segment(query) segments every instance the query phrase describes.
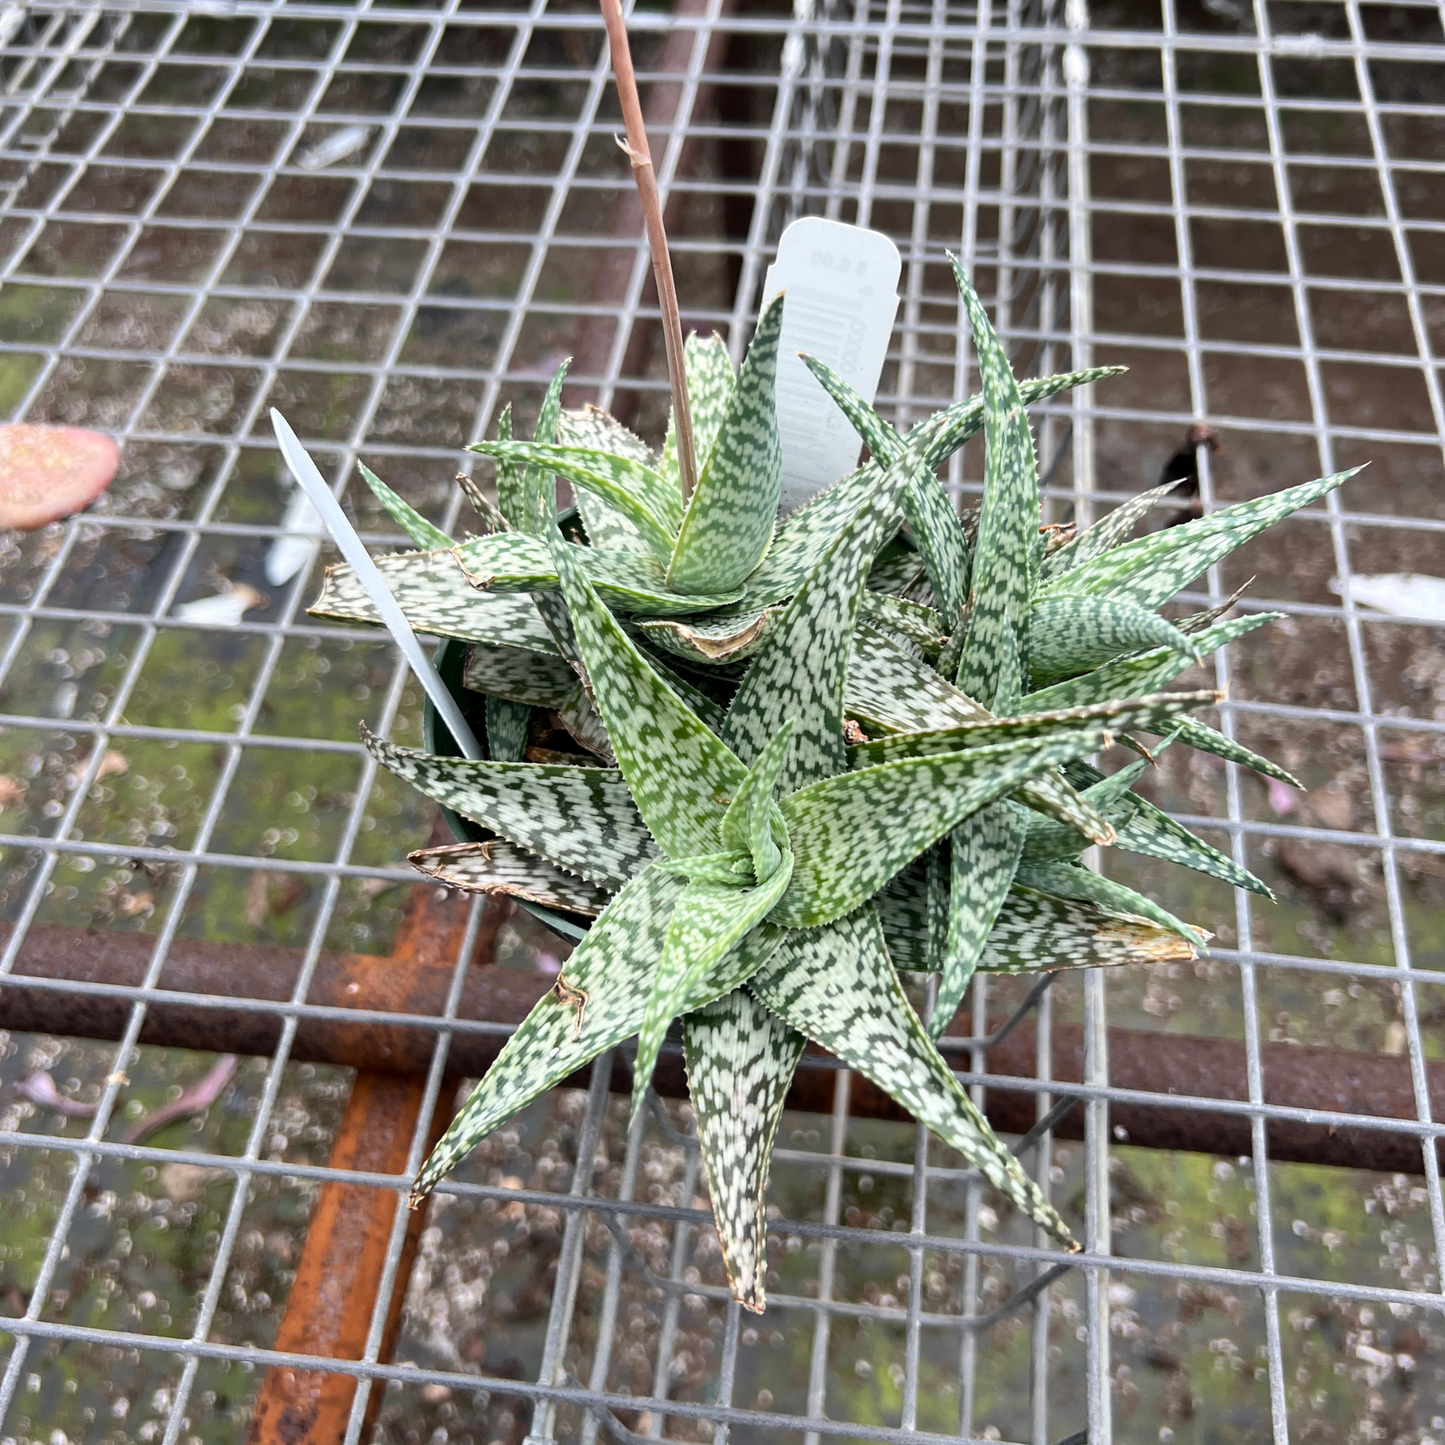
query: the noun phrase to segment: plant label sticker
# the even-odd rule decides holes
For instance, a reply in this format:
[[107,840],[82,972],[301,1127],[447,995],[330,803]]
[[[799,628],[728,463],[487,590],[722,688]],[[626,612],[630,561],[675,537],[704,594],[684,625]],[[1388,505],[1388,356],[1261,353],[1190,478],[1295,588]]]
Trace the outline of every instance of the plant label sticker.
[[828,365],[870,404],[877,390],[897,310],[901,257],[894,242],[882,233],[817,217],[804,217],[789,225],[780,238],[776,259],[765,274],[763,307],[781,292],[786,292],[776,388],[777,417],[781,440],[783,473],[781,511],[788,514],[856,468],[861,445],[857,433],[797,356],[802,351]]

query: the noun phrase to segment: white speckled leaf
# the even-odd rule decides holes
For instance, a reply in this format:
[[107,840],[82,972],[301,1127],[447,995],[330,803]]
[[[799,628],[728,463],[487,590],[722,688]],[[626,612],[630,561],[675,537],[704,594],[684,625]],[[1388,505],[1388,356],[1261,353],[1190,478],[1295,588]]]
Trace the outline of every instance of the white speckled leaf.
[[1035,550],[1040,514],[1033,440],[1022,397],[1002,345],[987,318],[983,306],[957,261],[950,258],[974,337],[984,396],[985,484],[970,589],[973,606],[957,674],[958,686],[971,696],[990,699],[995,695],[1005,620],[1011,624],[1022,656],[1031,657],[1029,613],[1035,578]]
[[912,653],[865,622],[860,622],[852,636],[845,691],[846,714],[858,719],[868,732],[920,732],[994,720],[988,711],[944,679]]
[[869,906],[821,929],[795,934],[748,986],[757,998],[792,1027],[820,1043],[881,1088],[954,1149],[1032,1219],[1070,1247],[1077,1248],[1060,1216],[996,1136],[938,1053],[906,999],[891,965],[875,913]]
[[872,462],[817,495],[780,522],[767,553],[748,580],[741,610],[751,611],[770,606],[790,598],[849,519],[868,499],[882,479],[883,468]]
[[[501,459],[496,462],[496,481],[497,507],[511,528],[522,530],[527,519],[525,477],[525,467]],[[513,440],[512,409],[509,402],[503,409],[498,419],[497,439],[504,442]]]
[[[638,1038],[631,1111],[634,1120],[644,1101],[667,1025],[677,1014],[688,1011],[685,1004],[696,995],[708,975],[769,912],[785,888],[791,872],[792,855],[784,853],[771,878],[750,889],[691,879],[671,918]],[[743,980],[729,980],[730,988]]]
[[638,624],[650,642],[677,656],[707,665],[743,661],[756,652],[782,615],[783,607],[776,606],[761,611],[711,618],[649,619]]
[[[447,550],[379,557],[374,560],[412,627],[418,632],[481,643],[512,646],[539,653],[556,653],[555,643],[529,597],[485,594],[470,584],[454,553]],[[309,610],[309,615],[381,624],[374,604],[348,564],[328,567],[321,594]]]
[[561,657],[515,647],[474,643],[468,648],[463,675],[464,687],[493,698],[540,707],[556,709],[564,703],[577,684],[576,674]]
[[733,1297],[755,1313],[765,1308],[766,1250],[765,1196],[773,1145],[787,1093],[805,1044],[804,1036],[791,1029],[741,987],[683,1019],[684,1054],[690,1095],[720,1243]]
[[1125,542],[1150,510],[1181,484],[1181,478],[1147,490],[1128,500],[1046,557],[1041,569],[1041,580],[1046,582],[1102,555]]
[[1182,865],[1273,901],[1274,894],[1258,877],[1198,837],[1145,799],[1130,794],[1128,802],[1131,812],[1117,826],[1117,846],[1135,853]]
[[1003,800],[979,810],[953,830],[951,837],[951,870],[947,932],[943,950],[940,981],[934,1008],[927,1025],[930,1036],[937,1040],[955,1014],[1004,903],[1017,867],[1028,825],[1028,813],[1016,805]]
[[[635,1034],[643,1016],[652,975],[660,959],[669,918],[684,888],[683,880],[651,867],[626,886],[603,912],[568,959],[561,976],[569,990],[566,1003],[553,991],[543,997],[513,1034],[428,1158],[414,1186],[413,1198],[426,1194],[484,1137],[530,1101],[603,1052]],[[581,1007],[575,999],[578,992],[586,997]]]
[[[685,615],[732,604],[741,598],[741,591],[713,596],[684,596],[667,591],[660,562],[653,555],[609,550],[593,547],[570,547],[570,551],[609,605],[620,611],[654,616]],[[519,592],[544,593],[557,589],[556,567],[542,540],[516,532],[470,539],[454,548],[466,578],[475,589],[506,595]]]
[[1362,469],[1355,468],[1253,500],[1242,502],[1184,524],[1131,541],[1049,582],[1044,590],[1047,595],[1103,594],[1153,608],[1163,603],[1209,567],[1277,521],[1328,494]]
[[1021,863],[1016,876],[1017,884],[1055,897],[1091,902],[1110,911],[1134,915],[1156,923],[1173,931],[1188,942],[1201,949],[1206,946],[1206,938],[1153,901],[1126,886],[1070,863]]
[[485,700],[485,718],[488,756],[495,761],[515,762],[521,759],[525,750],[531,722],[531,705],[488,695]]
[[[984,398],[976,396],[952,406],[922,422],[908,435],[909,445],[922,450],[924,465],[932,472],[984,427]],[[1031,406],[1070,388],[1085,385],[1121,374],[1129,368],[1113,366],[1092,368],[1040,378],[1023,379],[1018,384],[1024,406]]]
[[[1147,921],[1107,912],[1089,903],[1054,898],[1013,885],[983,946],[975,971],[986,973],[1024,973],[1057,969],[1192,960],[1196,950],[1172,932]],[[937,966],[929,955],[921,873],[910,867],[873,899],[891,957],[898,968],[922,972]]]
[[675,591],[697,594],[723,592],[742,585],[766,553],[773,534],[781,489],[782,462],[774,399],[778,342],[782,327],[783,300],[781,296],[765,309],[728,402],[724,420],[705,463],[700,460],[696,487],[679,530],[667,574],[668,585]]
[[[957,510],[931,470],[919,464],[911,474],[910,485],[900,494],[900,503],[926,567],[934,595],[951,628],[967,597],[970,565],[969,550]],[[847,417],[871,452],[883,465],[890,465],[905,452],[905,441],[859,394],[825,364],[803,354],[801,359]],[[906,444],[916,457],[930,431],[925,431]]]
[[657,847],[647,830],[621,774],[609,769],[467,760],[437,756],[394,746],[363,730],[363,741],[379,762],[435,800],[554,863],[604,887],[620,888],[657,857]]
[[[921,732],[975,723],[995,723],[991,714],[947,682],[908,651],[862,623],[855,629],[849,661],[845,706],[848,715],[860,720],[868,731]],[[1112,829],[1061,777],[1044,775],[1031,780],[1020,789],[1020,801],[1089,832],[1096,842],[1107,844],[1113,841]]]
[[589,882],[506,839],[498,838],[487,841],[452,845],[415,851],[407,856],[411,864],[444,885],[464,891],[521,898],[555,908],[589,916],[596,916],[608,905],[615,891]]
[[1207,691],[1158,694],[1140,699],[1096,704],[1080,708],[1002,718],[935,731],[895,734],[848,748],[850,767],[857,769],[912,756],[925,756],[1034,737],[1044,738],[1078,729],[1165,731],[1189,710],[1209,706],[1218,701],[1218,693]]
[[[684,368],[692,427],[695,458],[699,472],[705,466],[722,425],[736,384],[736,378],[726,344],[716,334],[703,337],[691,332],[684,345]],[[675,487],[681,489],[672,417],[669,413],[669,425],[659,468]]]
[[1234,762],[1299,789],[1304,786],[1284,768],[1238,743],[1196,719],[1182,717],[1164,728],[1146,730],[1164,732],[1176,741]]
[[[523,471],[521,530],[535,536],[547,535],[553,525],[556,514],[556,495],[555,478],[549,468],[529,464]],[[571,359],[566,359],[558,367],[539,408],[533,439],[534,443],[547,444],[554,442],[561,409],[561,393]]]
[[[1171,649],[1157,648],[1138,657],[1118,659],[1091,672],[1031,693],[1021,700],[1021,709],[1029,713],[1044,712],[1090,705],[1121,697],[1135,697],[1158,692],[1192,664],[1189,658]],[[1276,612],[1238,618],[1212,626],[1192,639],[1205,657],[1232,640],[1284,615]]]
[[477,443],[468,449],[482,454],[527,463],[562,477],[576,487],[596,494],[629,521],[658,557],[664,561],[670,556],[677,513],[676,500],[663,478],[650,467],[621,455],[581,447],[497,441]]
[[723,818],[721,836],[724,849],[735,853],[746,853],[752,857],[754,877],[760,881],[769,879],[782,862],[781,846],[775,839],[775,832],[783,827],[781,814],[774,802],[774,794],[788,750],[794,727],[793,719],[788,719],[754,761],[741,785],[736,791]]
[[825,551],[754,658],[729,707],[722,738],[744,762],[752,762],[787,720],[794,721],[793,743],[779,783],[784,793],[843,770],[846,765],[843,737],[844,692],[851,640],[871,561],[891,529],[895,500],[909,473],[906,460],[889,468],[875,493]]
[[669,857],[680,858],[717,851],[722,819],[728,802],[747,770],[655,672],[587,582],[573,555],[580,550],[555,541],[554,556],[581,655],[591,679],[592,691],[628,787],[647,826]]
[[1197,956],[1194,947],[1171,931],[1144,920],[1117,915],[1085,902],[1058,899],[1016,886],[1009,893],[977,963],[979,972],[1018,973],[1055,969],[1189,961]]
[[1107,596],[1054,596],[1040,599],[1032,609],[1030,664],[1033,686],[1042,687],[1056,680],[1090,671],[1124,654],[1166,647],[1192,662],[1202,659],[1195,642],[1153,611],[1129,601]]
[[358,469],[369,488],[417,548],[427,550],[452,547],[452,540],[407,503],[363,463],[358,463]]
[[946,639],[942,616],[936,609],[871,589],[872,577],[870,573],[870,589],[863,594],[860,606],[860,616],[876,629],[891,632],[919,647],[926,656],[937,657]]
[[[654,458],[647,444],[609,414],[589,403],[582,411],[563,411],[559,418],[557,439],[560,444],[612,453],[648,467],[654,467]],[[651,554],[651,549],[630,521],[594,490],[577,489],[576,502],[591,545],[601,548]]]
[[1102,732],[1081,732],[1056,741],[1034,740],[898,762],[825,779],[786,797],[780,804],[796,858],[792,881],[771,919],[784,926],[809,927],[835,919],[859,906],[913,858],[980,807],[1012,792],[1033,774],[1100,748]]

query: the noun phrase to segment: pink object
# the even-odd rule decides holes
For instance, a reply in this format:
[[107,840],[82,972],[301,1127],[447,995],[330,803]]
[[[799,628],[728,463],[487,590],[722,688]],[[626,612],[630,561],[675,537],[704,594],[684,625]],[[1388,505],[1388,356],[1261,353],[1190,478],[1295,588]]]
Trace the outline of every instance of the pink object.
[[84,508],[109,486],[119,468],[120,450],[113,438],[97,432],[73,427],[15,424],[0,426],[0,529],[32,530],[67,517]]
[[1285,816],[1294,811],[1298,803],[1299,795],[1297,791],[1279,779],[1271,778],[1267,780],[1267,789],[1270,805],[1278,816]]
[[175,1120],[203,1112],[215,1101],[235,1073],[237,1062],[236,1055],[222,1054],[205,1079],[130,1127],[124,1137],[124,1142],[131,1144],[139,1143],[156,1131]]
[[88,1104],[73,1100],[61,1095],[51,1075],[43,1070],[33,1073],[16,1085],[16,1091],[39,1106],[53,1109],[65,1115],[75,1117],[93,1117],[99,1108],[98,1103]]

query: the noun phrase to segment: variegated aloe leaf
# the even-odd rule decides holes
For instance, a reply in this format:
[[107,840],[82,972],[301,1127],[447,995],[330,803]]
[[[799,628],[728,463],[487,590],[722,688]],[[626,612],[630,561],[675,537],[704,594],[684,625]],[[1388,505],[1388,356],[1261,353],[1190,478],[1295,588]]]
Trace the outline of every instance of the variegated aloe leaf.
[[726,804],[743,781],[747,769],[659,677],[597,595],[572,554],[582,551],[557,540],[553,544],[554,560],[592,690],[628,789],[649,829],[669,858],[680,859],[717,851]]
[[1015,1205],[1070,1248],[1077,1248],[1062,1219],[1015,1159],[1002,1145],[937,1051],[904,996],[872,908],[868,906],[821,929],[794,932],[749,985],[755,996],[790,1026],[818,1041],[901,1103],[917,1119],[957,1151]]
[[1183,717],[1164,729],[1155,730],[1166,732],[1171,739],[1239,764],[1301,790],[1304,786],[1284,768],[1227,737],[1196,719]]
[[507,840],[497,839],[418,850],[408,854],[408,862],[444,885],[465,891],[519,898],[587,916],[598,916],[611,900],[615,890],[600,887]]
[[563,705],[577,684],[577,676],[560,656],[515,647],[474,643],[468,649],[463,674],[464,687],[492,698],[539,707],[556,709]]
[[1074,730],[1143,731],[1165,732],[1190,710],[1217,704],[1220,695],[1213,691],[1159,694],[1134,700],[1096,704],[1080,708],[1002,718],[935,731],[895,734],[848,748],[849,766],[856,769],[913,756],[926,756],[1030,738],[1048,738]]
[[1182,483],[1182,477],[1147,490],[1128,500],[1046,557],[1041,569],[1041,581],[1048,581],[1092,560],[1126,541],[1149,511]]
[[358,463],[358,469],[368,486],[392,518],[402,529],[417,548],[427,550],[451,547],[452,542],[445,532],[436,527],[407,503],[363,463]]
[[[765,607],[789,597],[847,518],[868,498],[883,470],[875,460],[814,497],[780,522],[768,553],[748,580],[745,609]],[[920,424],[909,435],[909,446],[923,453],[923,466],[930,473],[983,427],[983,398],[974,397]],[[1069,387],[1119,374],[1125,368],[1103,367],[1019,383],[1025,406],[1045,399]]]
[[671,554],[680,506],[661,475],[647,465],[615,453],[573,446],[494,441],[475,444],[468,449],[486,455],[522,463],[563,477],[579,489],[596,494],[630,523],[659,559],[666,561]]
[[946,641],[946,632],[941,614],[934,608],[873,590],[874,575],[870,573],[870,589],[863,594],[859,614],[875,628],[893,633],[920,648],[926,656],[936,657]]
[[[970,561],[968,545],[958,513],[931,470],[919,464],[912,473],[909,487],[900,495],[900,502],[926,568],[935,598],[947,622],[947,630],[951,630],[968,596]],[[800,358],[846,416],[876,459],[886,466],[894,463],[910,448],[917,457],[922,437],[907,444],[887,422],[830,367],[804,354]]]
[[1156,923],[1173,931],[1190,944],[1201,949],[1207,946],[1207,936],[1184,923],[1152,900],[1126,886],[1070,863],[1023,863],[1015,876],[1018,885],[1060,898],[1087,901],[1114,912],[1134,915]]
[[1040,685],[1093,670],[1118,656],[1166,646],[1190,663],[1203,659],[1198,644],[1157,614],[1133,602],[1109,596],[1079,596],[1067,595],[1042,598],[1032,609],[1030,665],[1033,683]]
[[1050,969],[1191,961],[1196,955],[1195,947],[1170,930],[1148,921],[1112,913],[1085,902],[1055,898],[1017,886],[1011,889],[979,959],[977,971],[1004,973],[1038,972]]
[[[624,612],[655,616],[686,615],[737,603],[742,591],[712,596],[685,596],[667,591],[661,565],[654,556],[589,547],[571,547],[582,567],[610,605]],[[555,591],[558,585],[555,565],[543,540],[518,533],[510,533],[469,539],[454,549],[467,581],[478,590],[506,594],[519,592],[544,593]]]
[[851,640],[871,561],[891,529],[895,498],[909,477],[906,460],[889,467],[873,496],[826,549],[755,656],[729,707],[722,740],[744,761],[752,762],[787,720],[794,722],[793,743],[779,785],[785,793],[846,768],[843,734],[844,695]]
[[485,716],[488,753],[493,760],[507,762],[518,762],[525,752],[531,721],[531,708],[528,704],[511,701],[495,696],[487,696],[485,700]]
[[927,1027],[931,1038],[938,1039],[957,1010],[1008,895],[1028,827],[1028,815],[1020,806],[1002,801],[979,810],[953,830],[951,837],[951,870],[947,932],[942,955],[939,988]]
[[[558,421],[557,440],[562,445],[609,452],[646,466],[654,465],[652,452],[645,442],[607,412],[589,403],[582,411],[562,411]],[[651,549],[630,521],[595,491],[577,489],[576,500],[590,544],[599,548],[651,553]]]
[[[699,469],[705,466],[723,423],[737,381],[726,345],[716,334],[703,338],[692,332],[684,343],[684,369],[692,426],[695,458]],[[676,438],[671,415],[659,469],[681,493]]]
[[1182,865],[1273,901],[1274,894],[1258,877],[1198,837],[1145,799],[1130,794],[1128,799],[1129,815],[1117,828],[1117,845],[1127,851]]
[[686,594],[716,594],[741,586],[766,553],[773,534],[781,489],[782,462],[774,399],[778,342],[782,327],[783,297],[779,297],[765,309],[727,404],[727,411],[710,452],[700,466],[696,487],[680,527],[667,572],[668,587]]
[[743,987],[687,1015],[683,1021],[684,1054],[690,1095],[720,1243],[733,1296],[752,1311],[761,1313],[765,1306],[766,1252],[765,1196],[773,1145],[787,1093],[804,1047],[804,1037],[755,1000]]
[[1147,608],[1161,605],[1206,569],[1274,523],[1328,494],[1362,469],[1355,468],[1250,501],[1239,503],[1182,525],[1129,542],[1047,583],[1044,595],[1097,594],[1133,601]]
[[[667,1025],[695,997],[717,965],[745,939],[770,911],[786,887],[792,871],[792,854],[784,851],[771,876],[752,887],[741,888],[697,879],[691,880],[673,912],[638,1037],[631,1112],[634,1120],[644,1101]],[[716,983],[715,995],[744,981],[729,977]]]
[[563,868],[604,887],[621,888],[659,855],[621,773],[609,769],[467,760],[443,757],[396,747],[363,729],[362,739],[379,762],[436,801]]
[[1022,396],[1003,347],[958,261],[950,258],[973,334],[983,390],[986,449],[985,484],[970,591],[973,605],[957,674],[958,686],[971,696],[990,699],[995,695],[1005,622],[1011,625],[1022,657],[1031,658],[1030,607],[1034,587],[1040,511],[1033,440]]
[[1175,625],[1183,632],[1190,635],[1203,632],[1225,615],[1243,596],[1253,584],[1255,578],[1251,577],[1232,594],[1218,605],[1197,613],[1174,619]]
[[[978,722],[994,723],[993,716],[897,644],[862,623],[854,631],[844,703],[849,716],[861,721],[867,730],[921,732]],[[1113,841],[1113,829],[1067,782],[1056,776],[1043,775],[1025,784],[1020,791],[1020,800],[1056,819],[1084,829],[1098,842],[1107,845]]]
[[779,605],[760,611],[707,618],[661,618],[641,620],[637,624],[649,642],[677,656],[707,665],[742,661],[752,656],[781,617],[783,610]]
[[[934,471],[983,428],[986,405],[985,397],[975,396],[950,407],[919,424],[908,436],[909,444],[921,452],[924,465],[930,471]],[[1066,390],[1125,373],[1127,367],[1107,366],[1091,368],[1039,378],[1024,379],[1017,383],[1026,408]]]
[[[552,528],[556,513],[556,494],[555,479],[549,469],[535,465],[527,465],[523,471],[522,490],[522,519],[519,529],[533,535],[544,535]],[[556,370],[539,409],[533,439],[535,443],[545,444],[554,443],[561,409],[561,393],[571,359],[565,359]]]
[[761,882],[770,879],[782,862],[782,844],[777,836],[780,831],[785,842],[786,834],[781,813],[774,801],[774,793],[785,762],[794,728],[794,719],[788,719],[757,757],[728,805],[721,827],[721,840],[725,851],[748,854],[752,860],[754,878]]
[[682,880],[653,867],[625,886],[597,919],[564,966],[566,987],[543,997],[517,1029],[427,1159],[414,1186],[413,1199],[426,1195],[480,1140],[530,1101],[602,1053],[635,1033],[642,1018],[652,974],[661,957],[668,921],[685,885]]
[[[1180,865],[1272,899],[1273,895],[1263,882],[1149,803],[1128,790],[1148,765],[1144,760],[1130,765],[1106,778],[1089,764],[1080,761],[1069,764],[1068,770],[1083,789],[1082,796],[1105,815],[1116,827],[1115,847]],[[1088,842],[1079,831],[1051,820],[1036,817],[1031,821],[1023,855],[1025,863],[1077,860]]]
[[[1015,885],[1011,887],[980,955],[975,971],[986,973],[1044,972],[1057,969],[1191,960],[1197,955],[1193,946],[1157,924],[1109,912],[1086,902],[1053,898]],[[929,950],[921,870],[912,867],[875,896],[874,901],[891,958],[898,968],[923,971],[939,967]]]
[[[526,501],[525,468],[518,464],[499,459],[496,464],[496,482],[497,506],[510,528],[524,531],[529,520]],[[512,405],[508,403],[498,417],[497,434],[498,440],[508,442],[513,439]]]
[[[1189,658],[1172,649],[1156,648],[1137,657],[1120,658],[1088,673],[1030,693],[1022,699],[1021,708],[1030,713],[1086,706],[1121,697],[1133,697],[1154,693],[1165,687],[1192,664]],[[1204,656],[1264,624],[1284,617],[1281,613],[1264,613],[1215,624],[1192,638]]]
[[[534,603],[526,596],[483,594],[469,583],[455,554],[449,550],[379,557],[374,560],[413,628],[418,632],[479,643],[520,648],[535,653],[556,654],[556,646]],[[320,596],[308,610],[311,615],[380,625],[380,617],[368,594],[348,564],[328,567]]]
[[892,763],[821,780],[783,799],[781,806],[796,857],[792,881],[771,918],[788,927],[810,927],[836,919],[860,906],[906,864],[977,809],[1015,790],[1032,775],[1099,749],[1104,735],[1098,731],[1073,734],[1052,742],[1027,741]]

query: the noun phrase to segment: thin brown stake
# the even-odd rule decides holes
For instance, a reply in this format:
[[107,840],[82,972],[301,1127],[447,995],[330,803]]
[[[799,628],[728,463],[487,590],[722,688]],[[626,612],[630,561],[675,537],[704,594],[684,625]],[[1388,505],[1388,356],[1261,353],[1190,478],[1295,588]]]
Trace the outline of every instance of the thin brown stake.
[[664,224],[620,0],[600,0],[608,36],[612,66],[618,89],[626,132],[626,144],[619,141],[630,160],[645,219],[649,247],[659,299],[669,373],[680,478],[684,500],[690,500],[697,479],[691,421],[684,372],[684,346],[679,307]]

